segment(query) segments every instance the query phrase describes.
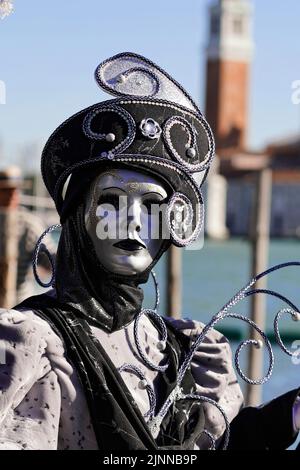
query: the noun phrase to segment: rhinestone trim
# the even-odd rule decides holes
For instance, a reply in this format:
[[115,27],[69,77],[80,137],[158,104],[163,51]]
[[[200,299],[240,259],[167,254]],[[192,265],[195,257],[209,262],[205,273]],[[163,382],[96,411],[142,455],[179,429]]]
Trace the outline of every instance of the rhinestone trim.
[[[187,120],[182,117],[178,116],[173,116],[167,120],[163,128],[163,138],[168,149],[172,156],[180,163],[185,166],[188,170],[193,172],[200,171],[203,167],[203,162],[193,164],[189,162],[180,155],[175,148],[172,142],[171,137],[171,130],[174,125],[178,124],[184,129],[188,136],[188,140],[187,145],[190,148],[195,149],[196,143],[196,132],[194,128]],[[204,162],[209,157],[210,153],[210,148],[204,158]],[[207,131],[206,133],[207,137],[209,138]]]
[[[166,210],[167,224],[173,241],[178,247],[186,246],[197,238],[199,231],[199,223],[201,223],[201,217],[198,220],[197,225],[194,230],[189,237],[185,238],[179,236],[176,231],[178,229],[183,231],[183,234],[185,234],[191,225],[193,220],[193,207],[191,201],[182,193],[177,192],[173,194],[168,203],[167,212]],[[175,208],[176,204],[180,204],[183,210],[184,206],[188,209],[188,213],[184,220],[179,220],[181,221],[176,220],[176,215],[177,209]],[[175,213],[175,219],[171,220],[172,213]],[[199,215],[201,216],[201,212]],[[195,232],[197,235],[196,237]]]
[[105,134],[97,133],[91,130],[91,126],[93,119],[97,116],[102,113],[109,112],[115,113],[122,117],[126,123],[128,130],[128,134],[125,139],[118,144],[106,154],[110,159],[113,158],[114,154],[124,151],[133,141],[135,137],[136,131],[136,127],[135,122],[133,118],[129,112],[117,106],[112,105],[110,106],[101,106],[89,112],[85,117],[83,123],[83,131],[86,136],[91,139],[96,140],[107,140],[108,136],[115,136],[111,133]]

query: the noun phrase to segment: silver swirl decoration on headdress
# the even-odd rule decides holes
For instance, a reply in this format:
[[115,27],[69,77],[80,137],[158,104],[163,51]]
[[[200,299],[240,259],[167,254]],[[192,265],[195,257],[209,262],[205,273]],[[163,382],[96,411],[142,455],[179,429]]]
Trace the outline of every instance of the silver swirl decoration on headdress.
[[118,96],[131,96],[143,98],[154,98],[160,100],[165,100],[179,104],[199,114],[199,109],[192,99],[179,83],[174,80],[171,76],[157,65],[148,59],[140,55],[128,52],[124,52],[116,55],[102,62],[97,68],[95,72],[95,77],[99,86],[111,94]]
[[135,133],[136,129],[135,122],[131,115],[127,111],[122,108],[115,105],[105,106],[94,109],[87,114],[84,119],[83,124],[83,131],[86,136],[94,140],[104,140],[108,142],[113,143],[116,139],[115,134],[111,132],[107,133],[96,132],[96,130],[92,130],[93,123],[97,117],[102,114],[107,113],[114,113],[121,117],[127,125],[127,136],[120,142],[115,145],[112,149],[107,152],[103,152],[102,157],[112,159],[114,155],[122,152],[126,150],[135,138]]

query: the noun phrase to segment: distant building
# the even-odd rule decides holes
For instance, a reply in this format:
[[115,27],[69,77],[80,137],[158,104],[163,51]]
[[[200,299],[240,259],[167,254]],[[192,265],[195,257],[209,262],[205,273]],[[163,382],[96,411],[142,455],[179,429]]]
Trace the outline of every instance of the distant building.
[[273,200],[272,209],[271,232],[277,236],[296,236],[300,237],[300,135],[273,143],[267,147],[266,152],[271,160],[271,166],[273,169]]
[[212,127],[216,140],[216,146],[218,150],[232,148],[241,150],[245,149],[246,135],[248,127],[248,97],[250,65],[253,53],[252,28],[252,7],[248,0],[219,0],[210,6],[210,30],[207,51],[206,102],[206,116]]
[[[213,173],[208,179],[208,194],[212,195],[216,177],[222,190],[215,193],[212,204],[208,205],[206,228],[208,235],[221,239],[228,230],[231,235],[248,235],[250,230],[254,185],[253,174],[269,165],[273,170],[273,183],[270,236],[300,236],[300,136],[271,144],[261,152],[251,152],[247,147],[249,79],[250,68],[254,47],[252,37],[252,5],[250,0],[217,0],[212,3],[209,10],[210,28],[207,53],[206,100],[206,116],[215,135],[217,153],[219,160],[219,174]],[[225,212],[217,229],[215,213],[220,214],[220,210]],[[223,183],[219,180],[223,177]]]

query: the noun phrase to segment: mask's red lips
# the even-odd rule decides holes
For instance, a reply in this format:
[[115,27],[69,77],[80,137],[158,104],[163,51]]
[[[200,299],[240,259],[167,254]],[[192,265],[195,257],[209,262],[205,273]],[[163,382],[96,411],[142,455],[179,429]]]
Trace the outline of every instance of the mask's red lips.
[[117,242],[112,246],[128,251],[137,251],[143,249],[147,248],[146,247],[143,243],[136,240],[128,239]]

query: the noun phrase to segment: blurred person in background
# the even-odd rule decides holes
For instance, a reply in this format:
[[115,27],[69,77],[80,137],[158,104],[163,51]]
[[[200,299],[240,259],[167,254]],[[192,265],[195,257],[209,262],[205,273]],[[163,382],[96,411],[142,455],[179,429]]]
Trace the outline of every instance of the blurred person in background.
[[[32,259],[36,243],[41,234],[45,229],[40,217],[26,207],[22,206],[20,200],[22,188],[24,183],[21,171],[18,166],[10,166],[0,171],[0,208],[17,210],[17,227],[16,225],[18,245],[17,252],[18,256],[17,263],[16,296],[16,301],[20,302],[29,296],[37,293],[36,283],[34,281],[32,266]],[[41,249],[39,259],[39,268],[41,268],[41,275],[46,277],[51,267],[48,258]],[[47,248],[51,255],[55,257],[56,245],[52,238],[48,236],[47,243]],[[3,232],[0,225],[0,237],[3,238]]]

